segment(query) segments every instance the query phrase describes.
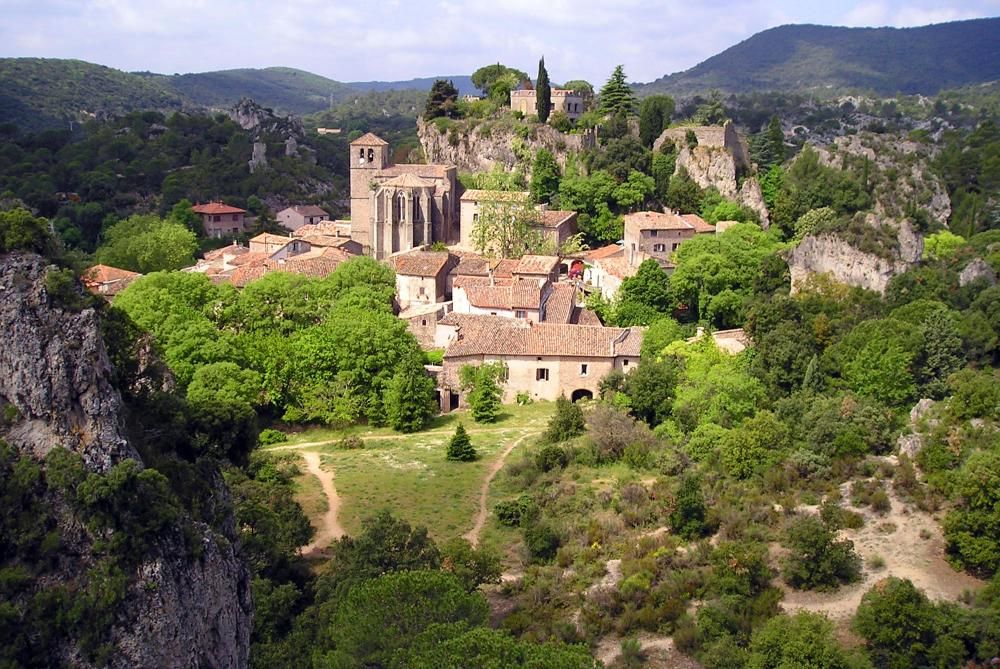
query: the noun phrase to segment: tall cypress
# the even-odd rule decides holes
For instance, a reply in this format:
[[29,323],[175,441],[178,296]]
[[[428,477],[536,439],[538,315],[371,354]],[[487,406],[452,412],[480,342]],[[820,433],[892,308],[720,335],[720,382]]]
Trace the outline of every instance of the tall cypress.
[[536,109],[539,122],[546,123],[550,113],[551,99],[551,89],[547,72],[544,63],[544,57],[540,58],[536,86]]

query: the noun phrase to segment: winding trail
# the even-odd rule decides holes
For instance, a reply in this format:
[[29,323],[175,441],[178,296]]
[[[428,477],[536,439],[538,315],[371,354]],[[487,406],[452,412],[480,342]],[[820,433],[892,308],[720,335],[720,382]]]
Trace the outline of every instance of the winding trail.
[[307,555],[325,550],[333,539],[339,539],[346,533],[339,522],[338,517],[340,506],[340,499],[333,484],[333,474],[321,468],[321,458],[319,453],[304,450],[301,454],[305,461],[309,472],[318,479],[327,502],[328,508],[322,519],[322,524],[311,543],[301,548],[302,555]]
[[489,487],[492,481],[505,464],[507,458],[514,449],[526,439],[537,434],[537,432],[531,432],[520,437],[514,441],[504,450],[491,467],[481,487],[479,508],[473,528],[462,536],[474,547],[478,546],[479,537],[484,527],[488,514],[487,506]]

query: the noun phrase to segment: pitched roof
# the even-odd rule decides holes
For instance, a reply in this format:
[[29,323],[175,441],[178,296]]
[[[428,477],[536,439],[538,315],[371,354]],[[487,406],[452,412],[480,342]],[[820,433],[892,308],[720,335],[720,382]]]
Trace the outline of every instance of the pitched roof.
[[626,227],[630,225],[637,225],[639,229],[678,230],[693,230],[694,226],[677,214],[660,212],[646,211],[642,211],[625,215],[623,219]]
[[225,255],[242,255],[249,252],[249,249],[243,246],[234,243],[224,247],[205,252],[203,255],[204,260],[209,261],[213,261],[223,257]]
[[274,234],[265,232],[257,235],[249,240],[251,243],[255,242],[259,243],[274,244],[286,244],[294,240],[292,237]]
[[555,228],[577,216],[577,212],[573,211],[551,210],[543,210],[541,218],[541,225],[545,227]]
[[619,254],[623,254],[624,250],[622,247],[616,244],[611,244],[606,246],[586,252],[585,256],[588,260],[592,261],[615,256]]
[[92,283],[99,284],[121,281],[133,280],[143,275],[139,273],[128,270],[102,264],[98,264],[91,267],[84,271],[82,275],[83,281],[88,284]]
[[445,269],[451,258],[448,252],[415,251],[391,257],[390,261],[397,274],[411,276],[436,277]]
[[596,313],[590,309],[577,307],[574,311],[573,320],[574,323],[579,325],[602,326],[600,319]]
[[716,230],[715,226],[706,222],[703,218],[696,214],[682,214],[681,218],[691,225],[695,229],[696,233],[714,233]]
[[559,265],[559,258],[555,256],[529,255],[523,255],[513,272],[516,274],[549,274]]
[[519,265],[519,260],[505,258],[497,261],[493,268],[493,274],[495,278],[502,279],[512,278]]
[[527,201],[530,197],[530,193],[526,191],[506,191],[498,190],[468,189],[460,197],[460,201]]
[[314,205],[295,205],[287,208],[281,212],[291,210],[302,216],[307,217],[321,216],[325,217],[329,214],[327,212],[318,206]]
[[350,221],[333,221],[326,220],[311,224],[306,224],[291,232],[292,237],[303,237],[316,234],[336,236],[345,229],[349,230],[350,226]]
[[204,204],[199,204],[192,207],[192,209],[195,213],[216,215],[217,214],[235,214],[246,213],[246,210],[230,206],[220,202],[211,202]]
[[411,173],[404,173],[380,184],[383,186],[389,186],[399,188],[432,188],[436,185],[430,181]]
[[553,285],[548,297],[545,302],[545,314],[542,322],[563,323],[570,323],[574,312],[576,289],[572,284],[561,283]]
[[530,282],[523,281],[500,285],[479,285],[475,284],[462,286],[461,289],[465,291],[470,304],[478,308],[493,308],[509,310],[522,309],[529,309],[536,310],[540,308],[542,293],[541,287]]
[[595,265],[607,273],[620,279],[623,279],[634,275],[637,271],[637,266],[631,266],[625,257],[611,257],[605,258],[595,261]]
[[444,359],[460,357],[485,355],[530,356],[563,356],[607,358],[622,356],[638,356],[643,334],[643,328],[612,328],[578,325],[547,323],[533,323],[517,319],[507,319],[496,317],[484,321],[483,317],[473,320],[467,317],[455,319],[458,336],[446,347]]
[[379,175],[387,177],[393,177],[405,174],[412,174],[423,178],[432,179],[445,179],[448,171],[451,169],[455,169],[454,166],[431,164],[394,164],[382,169]]
[[363,145],[388,146],[388,142],[382,139],[373,133],[369,132],[349,143],[351,146],[358,145]]

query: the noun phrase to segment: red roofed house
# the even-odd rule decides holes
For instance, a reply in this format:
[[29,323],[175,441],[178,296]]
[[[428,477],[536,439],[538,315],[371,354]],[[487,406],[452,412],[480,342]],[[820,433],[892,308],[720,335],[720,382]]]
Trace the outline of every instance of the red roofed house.
[[645,259],[651,257],[666,265],[672,254],[682,242],[693,237],[697,234],[715,234],[715,227],[707,223],[699,216],[692,214],[681,215],[671,212],[642,211],[624,215],[624,237],[626,256],[630,265],[637,266]]
[[448,274],[458,259],[447,252],[415,251],[394,256],[389,261],[396,273],[396,296],[400,309],[404,311],[415,305],[442,302],[448,299]]
[[83,272],[81,278],[84,285],[90,292],[111,299],[142,275],[138,273],[105,265],[99,264],[89,268]]
[[208,237],[220,238],[242,234],[245,230],[245,210],[227,205],[221,202],[211,202],[196,205],[192,208],[194,212],[202,216],[203,226]]
[[456,395],[464,403],[464,395],[458,383],[459,371],[463,365],[500,361],[506,364],[508,372],[504,390],[504,402],[513,402],[519,392],[528,393],[533,399],[556,400],[561,393],[574,400],[595,397],[599,391],[599,381],[612,370],[627,372],[639,362],[640,349],[644,328],[611,328],[595,326],[541,323],[490,316],[464,315],[452,312],[440,320],[438,330],[445,345],[444,362],[439,381],[445,411],[455,408]]
[[315,225],[328,218],[327,212],[321,208],[315,205],[295,205],[282,210],[276,216],[277,222],[286,229],[293,232],[305,225]]

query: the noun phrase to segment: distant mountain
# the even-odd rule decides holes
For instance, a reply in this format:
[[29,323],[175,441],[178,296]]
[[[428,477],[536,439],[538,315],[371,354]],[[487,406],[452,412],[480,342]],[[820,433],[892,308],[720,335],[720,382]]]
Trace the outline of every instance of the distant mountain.
[[787,25],[763,31],[683,72],[672,74],[635,88],[641,93],[659,92],[683,95],[717,90],[735,93],[778,90],[782,91],[861,90],[884,94],[934,94],[945,89],[1000,79],[1000,18],[987,18],[910,28],[850,28],[809,25]]
[[146,78],[84,61],[34,58],[2,58],[0,62],[0,123],[12,122],[27,131],[51,128],[65,128],[88,117],[118,114],[138,109],[172,110],[184,107],[186,102],[180,94]]
[[444,75],[435,77],[418,78],[405,81],[397,81],[387,82],[383,81],[351,82],[345,85],[355,89],[366,91],[411,90],[418,90],[429,91],[436,80],[443,79],[452,81],[461,95],[477,94],[481,91],[471,83],[471,77],[467,75]]
[[280,113],[301,115],[320,111],[348,97],[353,90],[347,85],[306,71],[283,67],[272,67],[260,69],[239,69],[177,75],[140,74],[173,91],[196,104],[214,108],[229,108],[245,96],[251,98],[263,106],[271,108]]

